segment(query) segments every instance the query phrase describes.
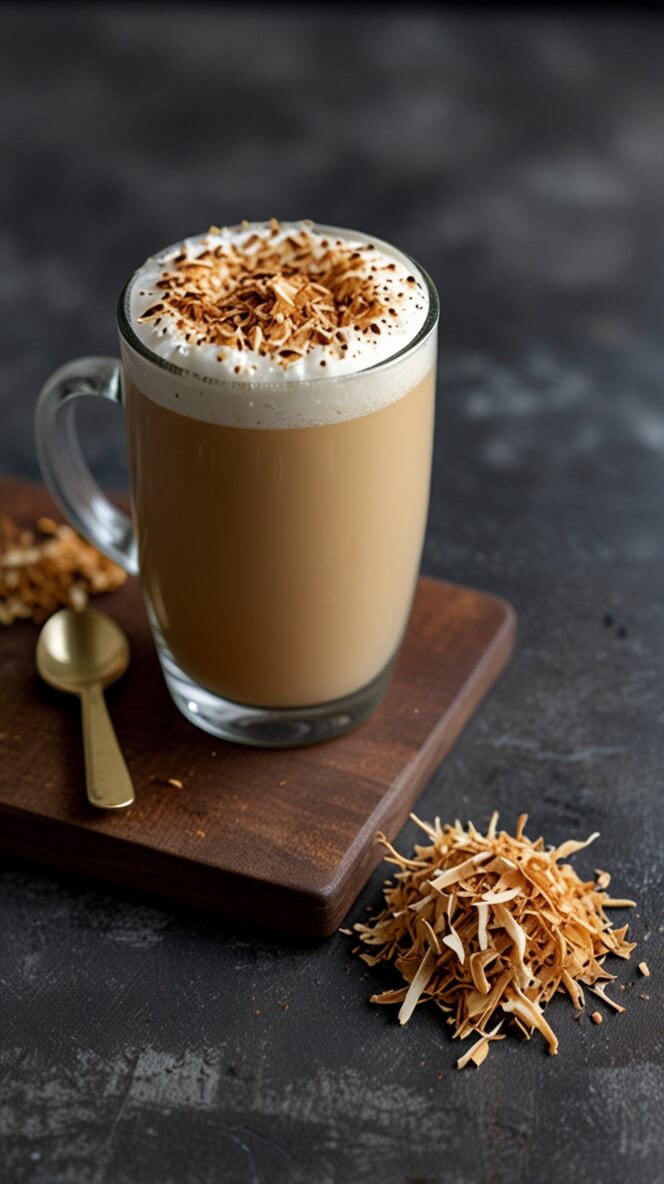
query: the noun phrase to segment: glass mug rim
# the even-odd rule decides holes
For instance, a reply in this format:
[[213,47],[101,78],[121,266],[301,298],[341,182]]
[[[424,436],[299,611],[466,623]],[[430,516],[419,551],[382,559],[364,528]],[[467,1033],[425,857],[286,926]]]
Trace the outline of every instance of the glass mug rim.
[[[303,385],[323,388],[346,382],[397,363],[416,351],[437,329],[440,313],[440,299],[435,285],[425,269],[413,258],[386,241],[351,228],[343,228],[313,223],[312,228],[325,234],[343,234],[357,236],[358,240],[373,243],[378,249],[385,248],[391,255],[395,253],[414,267],[424,281],[429,301],[427,313],[424,323],[409,342],[387,357],[368,366],[341,374],[300,379]],[[244,390],[253,385],[272,390],[298,384],[279,381],[254,383],[225,377],[216,378],[176,364],[157,354],[139,338],[132,325],[128,306],[129,296],[134,280],[145,264],[141,264],[131,275],[122,288],[117,303],[117,324],[121,337],[132,349],[154,365],[170,374],[180,378],[193,378],[209,387],[230,387],[238,391]],[[180,247],[182,240],[160,249],[153,257],[158,260]]]

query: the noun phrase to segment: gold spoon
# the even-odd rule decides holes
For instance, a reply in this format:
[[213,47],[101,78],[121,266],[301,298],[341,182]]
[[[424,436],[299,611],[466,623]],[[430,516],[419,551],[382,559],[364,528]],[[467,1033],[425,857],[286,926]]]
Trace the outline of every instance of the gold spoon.
[[89,608],[80,612],[66,609],[57,612],[47,620],[40,633],[36,651],[37,667],[42,678],[53,687],[67,693],[78,694],[81,700],[87,795],[91,804],[99,808],[114,809],[131,805],[134,800],[134,789],[107,710],[103,690],[123,674],[129,664],[129,646],[126,636],[116,623],[104,613]]

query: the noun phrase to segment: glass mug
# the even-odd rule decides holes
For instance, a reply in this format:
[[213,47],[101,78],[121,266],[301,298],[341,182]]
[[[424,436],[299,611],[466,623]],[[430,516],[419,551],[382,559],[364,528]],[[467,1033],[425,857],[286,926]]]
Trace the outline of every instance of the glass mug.
[[[386,693],[416,587],[427,516],[433,438],[438,296],[426,273],[394,248],[352,231],[419,274],[428,303],[426,321],[410,341],[389,359],[348,374],[284,383],[241,382],[200,376],[155,354],[136,335],[129,316],[130,279],[120,297],[117,312],[121,359],[81,358],[59,368],[44,385],[35,412],[36,445],[43,478],[72,525],[98,549],[140,579],[159,660],[169,692],[180,711],[192,723],[224,739],[265,747],[287,747],[327,739],[357,726],[375,710]],[[82,396],[103,398],[125,407],[129,456],[131,519],[109,501],[94,480],[82,454],[75,429],[74,409]],[[199,417],[189,397],[186,415],[177,406],[179,382],[226,407],[248,398],[257,409],[254,427],[237,427]],[[289,426],[261,425],[261,408],[272,414],[288,390]],[[353,416],[351,408],[368,402],[376,409]],[[321,407],[321,422],[311,426],[311,408]],[[316,227],[317,231],[350,235],[334,228]],[[296,426],[299,407],[308,426]]]

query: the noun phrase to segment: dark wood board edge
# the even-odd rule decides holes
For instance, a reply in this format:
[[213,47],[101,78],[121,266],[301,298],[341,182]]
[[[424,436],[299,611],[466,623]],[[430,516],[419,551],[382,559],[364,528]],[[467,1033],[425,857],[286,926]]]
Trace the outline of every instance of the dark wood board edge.
[[[516,613],[505,601],[499,601],[504,614],[504,622],[449,711],[442,717],[426,743],[387,791],[345,854],[339,873],[318,891],[309,893],[281,886],[270,891],[280,918],[265,918],[265,882],[193,861],[185,861],[187,875],[182,876],[183,858],[142,846],[140,856],[143,873],[141,891],[153,896],[306,938],[326,938],[336,930],[383,855],[374,838],[379,830],[392,839],[400,829],[432,772],[447,754],[478,705],[506,665],[513,650],[516,633]],[[83,875],[135,891],[135,845],[97,831],[77,830],[74,835],[64,823],[4,809],[0,849],[8,855]],[[233,909],[224,908],[224,900],[233,899]],[[170,886],[178,881],[177,893]]]
[[[266,917],[265,906],[266,883],[145,847],[140,850],[143,877],[140,889],[148,895],[255,925],[310,939],[328,938],[339,926],[383,854],[374,838],[379,830],[394,839],[431,774],[450,749],[478,705],[509,661],[516,638],[516,615],[509,605],[501,601],[505,621],[451,709],[443,716],[427,742],[386,793],[346,853],[340,873],[318,892],[306,893],[284,887],[274,888],[271,894],[279,917]],[[136,891],[134,870],[135,845],[101,832],[79,830],[73,837],[69,826],[52,819],[41,819],[23,811],[4,809],[0,848],[6,855]],[[233,909],[224,908],[224,900],[233,898]],[[177,881],[177,893],[170,886]],[[404,784],[409,788],[404,798]]]
[[[77,834],[81,842],[73,844],[67,824],[51,819],[43,819],[17,811],[4,810],[0,850],[5,855],[38,867],[47,867],[73,875],[83,875],[103,887],[111,884],[131,892],[152,897],[157,901],[169,901],[178,906],[192,907],[234,921],[310,939],[326,937],[334,929],[325,929],[326,915],[318,912],[318,899],[312,895],[285,887],[274,888],[261,881],[150,848],[141,848],[141,883],[137,885],[134,863],[134,845],[116,837],[93,831]],[[268,886],[273,902],[270,916],[266,915],[265,900]],[[232,908],[223,906],[227,899],[233,900]]]

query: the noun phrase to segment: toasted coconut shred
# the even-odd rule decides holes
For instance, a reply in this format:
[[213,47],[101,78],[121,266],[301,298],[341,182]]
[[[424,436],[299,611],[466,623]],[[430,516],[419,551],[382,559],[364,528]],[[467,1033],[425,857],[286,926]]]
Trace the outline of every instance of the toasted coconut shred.
[[[372,264],[376,252],[371,244],[350,246],[341,240],[318,240],[305,228],[273,241],[283,228],[274,217],[270,223],[271,236],[263,238],[255,232],[239,246],[229,242],[206,248],[190,259],[183,248],[170,262],[157,286],[161,298],[141,314],[138,323],[159,322],[169,317],[190,343],[219,346],[218,360],[224,361],[226,349],[248,350],[271,356],[284,370],[319,345],[340,356],[349,348],[345,331],[353,328],[364,335],[381,334],[380,322],[385,314],[397,316],[383,296],[379,278],[395,267],[393,263]],[[221,234],[220,228],[212,226],[209,234]]]
[[60,607],[70,607],[80,611],[86,607],[90,595],[113,591],[124,583],[127,577],[123,570],[85,541],[69,525],[56,523],[49,517],[38,518],[35,530],[21,529],[7,516],[0,516],[0,625],[12,625],[16,620],[26,619],[41,623]]
[[470,1049],[456,1060],[458,1069],[485,1061],[491,1043],[504,1038],[503,1026],[508,1020],[527,1039],[539,1030],[553,1056],[558,1052],[558,1040],[543,1011],[557,991],[567,994],[577,1010],[585,1006],[584,987],[617,1012],[625,1009],[606,995],[605,986],[616,978],[603,965],[607,953],[628,960],[636,945],[626,939],[628,925],[613,929],[604,909],[633,906],[635,901],[613,898],[605,891],[609,874],[599,871],[596,881],[582,881],[566,860],[593,842],[597,833],[582,841],[571,840],[555,848],[545,848],[543,837],[531,842],[524,834],[527,815],[520,815],[514,836],[497,829],[498,814],[494,812],[485,835],[471,824],[431,825],[412,816],[431,843],[415,847],[414,859],[402,856],[382,834],[377,837],[387,851],[386,860],[398,868],[394,881],[385,883],[385,910],[369,922],[353,926],[364,946],[378,947],[374,954],[355,949],[369,966],[392,961],[407,985],[371,997],[371,1003],[400,1004],[399,1023],[406,1024],[419,1004],[432,1001],[445,1015],[456,1039],[476,1037]]

